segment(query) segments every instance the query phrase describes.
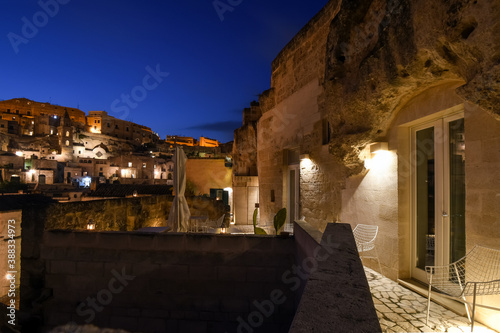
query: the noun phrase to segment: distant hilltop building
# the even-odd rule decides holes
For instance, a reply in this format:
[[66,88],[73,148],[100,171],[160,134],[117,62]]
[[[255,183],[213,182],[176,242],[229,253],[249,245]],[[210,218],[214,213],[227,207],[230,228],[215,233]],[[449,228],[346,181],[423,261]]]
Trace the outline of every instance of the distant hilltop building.
[[8,118],[15,115],[23,116],[28,118],[38,116],[55,116],[63,117],[66,111],[67,112],[71,120],[84,125],[86,122],[85,112],[75,108],[61,106],[48,103],[43,103],[34,101],[24,98],[17,98],[8,100],[0,101],[0,111],[2,114],[2,119]]
[[19,135],[36,136],[44,136],[49,135],[69,137],[68,132],[69,128],[65,131],[61,126],[61,122],[65,123],[66,127],[73,127],[76,132],[82,133],[84,132],[98,134],[102,134],[121,139],[128,140],[133,140],[139,144],[154,142],[159,139],[152,131],[149,127],[144,126],[109,116],[106,111],[90,111],[88,117],[79,109],[37,102],[24,98],[20,98],[0,101],[0,112],[1,116],[0,127],[0,133]]
[[201,139],[197,140],[192,137],[186,137],[173,135],[171,136],[167,135],[166,139],[166,143],[172,145],[179,145],[192,147],[196,146],[203,147],[219,147],[221,143],[217,140],[204,137],[200,137],[200,138]]
[[128,140],[133,140],[141,143],[146,142],[150,142],[153,138],[153,131],[148,127],[140,125],[113,117],[108,115],[106,111],[89,111],[89,115],[87,118],[87,123],[89,126],[89,131],[92,133],[102,134]]

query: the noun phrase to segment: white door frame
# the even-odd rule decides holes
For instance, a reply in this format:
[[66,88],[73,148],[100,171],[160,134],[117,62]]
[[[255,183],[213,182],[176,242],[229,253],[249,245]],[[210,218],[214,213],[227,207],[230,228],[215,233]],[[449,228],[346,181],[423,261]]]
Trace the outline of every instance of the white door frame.
[[437,117],[415,126],[411,127],[410,131],[411,153],[411,254],[411,273],[412,277],[425,282],[427,280],[425,271],[417,267],[417,226],[416,211],[417,205],[416,186],[417,182],[416,161],[416,133],[418,131],[432,127],[434,128],[434,181],[435,179],[434,198],[435,244],[434,265],[445,265],[449,263],[450,235],[450,195],[449,130],[449,123],[458,119],[464,118],[463,108],[458,112],[454,112]]

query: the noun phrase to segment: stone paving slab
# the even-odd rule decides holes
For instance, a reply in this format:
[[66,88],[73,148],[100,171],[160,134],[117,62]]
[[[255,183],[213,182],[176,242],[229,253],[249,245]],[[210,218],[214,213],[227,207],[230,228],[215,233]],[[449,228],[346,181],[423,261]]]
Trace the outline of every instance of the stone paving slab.
[[[371,291],[374,303],[381,327],[383,332],[470,332],[470,324],[467,317],[463,317],[433,302],[431,304],[430,316],[428,326],[426,323],[426,309],[427,299],[389,279],[371,269],[365,267],[365,272]],[[487,327],[476,321],[474,327],[474,332],[489,333],[500,333]]]

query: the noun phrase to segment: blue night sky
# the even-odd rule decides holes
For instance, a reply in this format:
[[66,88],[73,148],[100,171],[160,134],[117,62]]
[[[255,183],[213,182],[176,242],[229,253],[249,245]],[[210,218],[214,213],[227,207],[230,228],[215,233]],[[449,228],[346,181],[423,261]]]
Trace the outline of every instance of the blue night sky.
[[[166,135],[207,136],[225,142],[233,140],[233,130],[241,126],[243,109],[262,92],[270,87],[271,62],[296,33],[326,4],[327,0],[289,1],[266,0],[219,0],[221,16],[215,9],[213,0],[141,0],[3,0],[0,15],[1,50],[0,59],[0,99],[24,97],[37,101],[79,108],[84,111],[105,110],[112,116],[132,121],[150,127],[164,139]],[[49,16],[41,7],[45,2]]]

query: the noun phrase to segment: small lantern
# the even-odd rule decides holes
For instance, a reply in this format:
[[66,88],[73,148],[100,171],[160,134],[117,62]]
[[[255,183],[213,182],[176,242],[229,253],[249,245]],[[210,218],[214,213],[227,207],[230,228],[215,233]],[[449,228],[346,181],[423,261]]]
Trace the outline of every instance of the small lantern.
[[95,226],[96,226],[94,221],[91,219],[89,219],[87,226],[87,230],[95,230]]

